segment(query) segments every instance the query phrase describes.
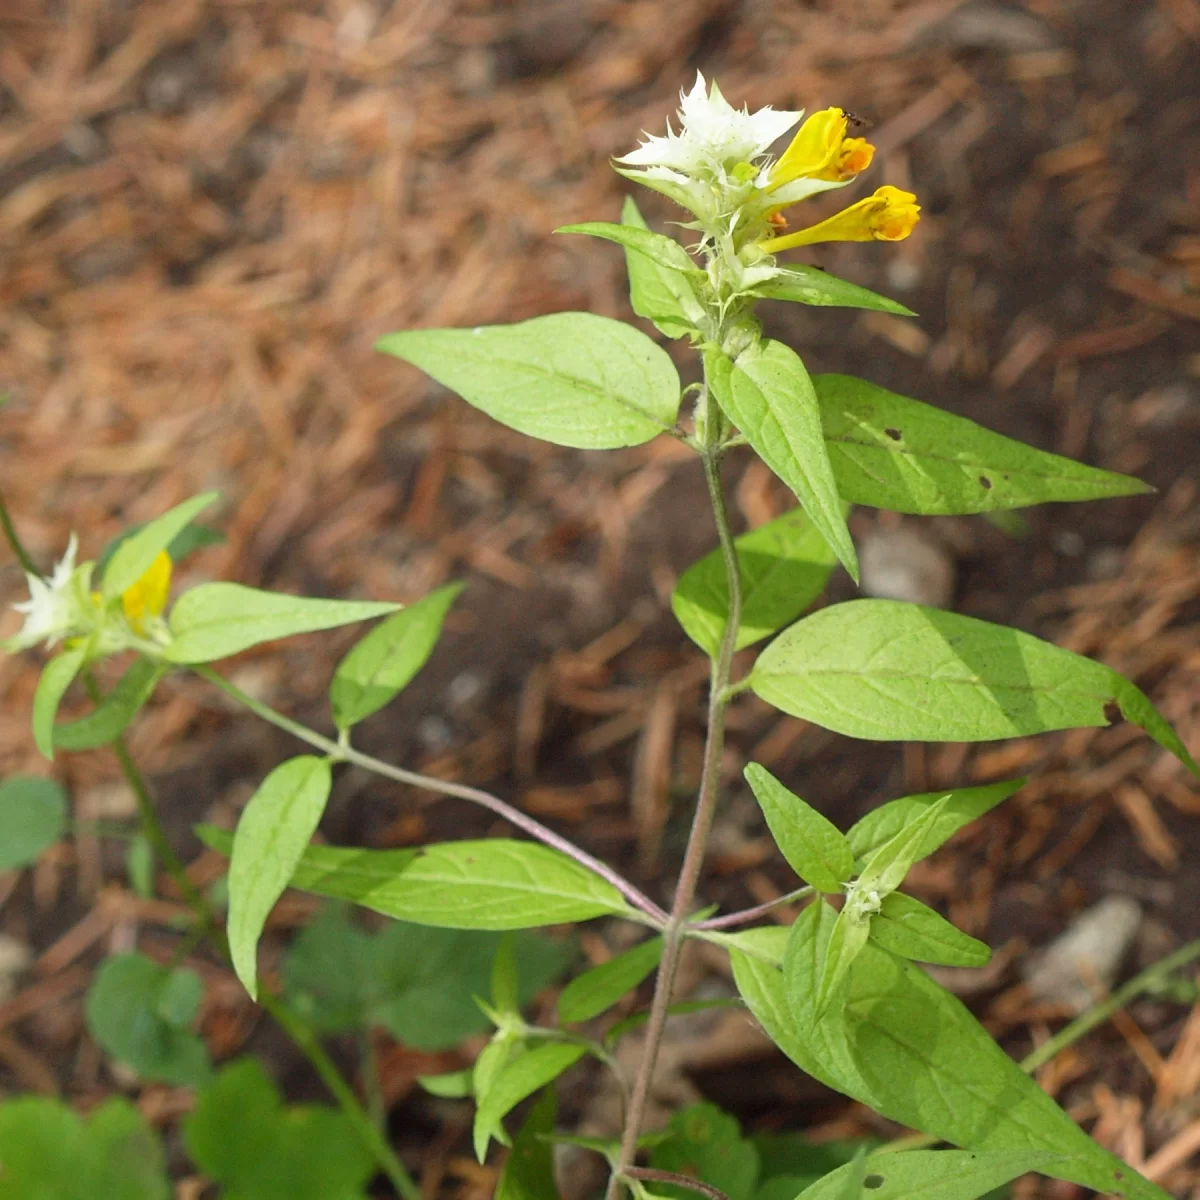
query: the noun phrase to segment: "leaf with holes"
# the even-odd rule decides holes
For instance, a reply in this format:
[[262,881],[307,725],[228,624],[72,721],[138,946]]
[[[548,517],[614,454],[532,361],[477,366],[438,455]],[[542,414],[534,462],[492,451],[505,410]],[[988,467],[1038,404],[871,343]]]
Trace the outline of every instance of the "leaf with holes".
[[1137,479],[1078,463],[994,433],[971,421],[850,376],[828,374],[813,377],[828,452],[840,494],[846,501],[899,512],[930,515],[976,513],[1023,507],[1053,501],[1079,501],[1145,493],[1154,490]]
[[377,341],[375,349],[410,362],[499,422],[529,436],[567,447],[601,449],[637,445],[673,428],[680,400],[679,378],[668,354],[643,333],[618,321],[587,313],[559,313],[505,326],[409,331],[390,334]]
[[1169,725],[1140,690],[1111,669],[1022,632],[961,615],[898,601],[864,599],[831,606],[799,621],[783,633],[758,658],[749,680],[755,694],[784,711],[846,735],[874,740],[987,741],[1069,728],[1109,725],[1112,705],[1200,776],[1200,769]]
[[882,1152],[866,1160],[862,1180],[855,1180],[854,1163],[842,1167],[808,1187],[794,1200],[842,1200],[847,1183],[858,1182],[853,1197],[868,1196],[873,1200],[977,1200],[1022,1175],[1035,1171],[1043,1171],[1059,1159],[1056,1154],[1036,1151],[973,1152],[953,1150]]

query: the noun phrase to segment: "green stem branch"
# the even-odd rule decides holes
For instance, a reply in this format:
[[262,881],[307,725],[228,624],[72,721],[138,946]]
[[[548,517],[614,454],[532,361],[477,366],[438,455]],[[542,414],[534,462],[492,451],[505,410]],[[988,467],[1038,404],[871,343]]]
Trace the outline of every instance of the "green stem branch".
[[608,1187],[607,1200],[617,1200],[636,1158],[638,1140],[671,1001],[676,975],[718,801],[729,684],[741,615],[742,594],[740,574],[720,477],[720,422],[710,409],[704,423],[707,443],[702,456],[707,484],[728,581],[729,603],[725,631],[711,670],[708,716],[701,780],[694,817],[670,915],[663,932],[664,948],[657,975],[642,1055],[623,1132],[620,1154]]

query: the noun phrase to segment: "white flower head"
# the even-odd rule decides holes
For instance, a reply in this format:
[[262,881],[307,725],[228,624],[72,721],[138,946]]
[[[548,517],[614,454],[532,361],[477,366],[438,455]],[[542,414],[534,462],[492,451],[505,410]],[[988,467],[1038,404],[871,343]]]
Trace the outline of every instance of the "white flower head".
[[709,89],[702,74],[698,72],[695,84],[689,92],[681,92],[680,131],[675,133],[668,119],[666,136],[647,135],[637,148],[617,161],[630,166],[649,168],[653,177],[681,181],[691,178],[720,179],[727,169],[739,163],[749,163],[765,154],[769,147],[801,118],[802,112],[777,111],[768,106],[750,114],[746,107],[735,109],[725,99],[715,84]]
[[47,649],[75,630],[77,625],[78,607],[77,591],[72,585],[76,572],[77,537],[73,532],[66,551],[47,580],[32,574],[26,574],[31,598],[27,601],[13,605],[13,609],[25,616],[25,623],[21,630],[6,642],[7,649],[16,651],[28,648],[44,640]]

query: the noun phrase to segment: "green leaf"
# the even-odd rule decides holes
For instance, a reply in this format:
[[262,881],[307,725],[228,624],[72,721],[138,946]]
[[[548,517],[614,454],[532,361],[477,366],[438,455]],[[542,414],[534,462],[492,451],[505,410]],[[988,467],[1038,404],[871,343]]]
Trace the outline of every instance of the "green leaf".
[[985,429],[971,421],[849,376],[819,375],[813,378],[829,454],[839,491],[846,501],[900,512],[920,514],[966,514],[1021,507],[1051,501],[1077,501],[1145,493],[1154,490],[1134,478],[1090,467],[1034,448]]
[[680,399],[679,378],[667,353],[641,332],[615,320],[586,313],[560,313],[510,325],[468,329],[414,330],[385,335],[375,348],[410,362],[501,423],[530,436],[568,447],[601,449],[637,445],[673,428]]
[[53,730],[54,748],[71,751],[86,750],[111,743],[123,732],[152,695],[158,683],[168,670],[165,665],[145,657],[138,657],[126,671],[118,683],[93,712],[80,719],[55,726]]
[[[405,1045],[425,1052],[451,1049],[489,1024],[472,998],[484,993],[500,938],[494,933],[440,929],[393,921],[372,935],[350,921],[344,905],[331,904],[294,940],[283,963],[285,991],[290,1004],[320,1033],[341,1033],[380,1025]],[[519,980],[516,1007],[523,1008],[569,965],[574,947],[531,933],[520,933],[513,946]]]
[[[559,852],[536,843],[499,839],[433,844],[420,849],[379,851],[312,845],[305,850],[289,885],[298,889],[350,901],[383,914],[416,923],[450,928],[505,930],[569,923],[604,915],[637,918],[615,887]],[[227,836],[204,826],[196,831],[208,845],[219,850],[228,845]]]
[[137,836],[128,843],[125,858],[126,877],[133,892],[143,899],[155,899],[154,881],[155,867],[155,857],[153,848],[145,837]]
[[662,937],[653,937],[573,979],[560,994],[557,1005],[559,1021],[565,1025],[589,1020],[611,1007],[643,981],[657,966],[663,951]]
[[56,1098],[21,1096],[0,1104],[0,1200],[161,1200],[172,1196],[162,1145],[136,1108],[123,1099],[108,1100],[91,1112],[87,1122]]
[[839,278],[810,265],[793,265],[782,269],[782,273],[754,287],[751,293],[761,298],[796,302],[809,305],[844,307],[875,310],[906,316],[916,316],[911,310],[896,301]]
[[105,602],[113,601],[139,580],[152,564],[157,556],[177,537],[200,511],[217,500],[220,496],[215,492],[209,492],[189,499],[148,523],[121,543],[114,551],[103,574],[102,595]]
[[466,1068],[437,1075],[418,1075],[417,1082],[430,1094],[443,1098],[456,1099],[467,1098],[473,1094],[473,1068]]
[[904,828],[920,818],[929,807],[944,800],[933,823],[929,826],[913,860],[918,861],[930,855],[958,831],[1015,793],[1027,781],[1023,778],[973,787],[954,789],[949,792],[930,792],[899,798],[869,812],[848,830],[846,836],[856,861],[863,862]]
[[203,985],[197,973],[183,968],[169,969],[136,952],[108,957],[95,974],[85,1003],[88,1031],[106,1053],[135,1071],[140,1077],[179,1086],[195,1086],[205,1081],[212,1070],[206,1045],[192,1030],[203,996]]
[[224,1069],[199,1095],[195,1108],[183,1125],[186,1149],[201,1170],[222,1186],[222,1200],[367,1200],[366,1186],[377,1166],[345,1114],[323,1105],[283,1107],[276,1089],[257,1060],[243,1057]]
[[[705,310],[696,295],[689,277],[684,271],[662,266],[627,243],[624,250],[630,285],[630,302],[635,313],[652,321],[665,336],[677,338],[693,333],[704,320]],[[649,230],[632,196],[626,196],[622,209],[622,225],[637,230]]]
[[631,222],[619,224],[608,222],[588,222],[560,226],[554,233],[581,234],[611,241],[636,251],[656,265],[671,270],[703,278],[704,273],[689,256],[681,245],[673,239]]
[[787,789],[759,764],[749,763],[743,772],[761,808],[775,842],[792,868],[803,881],[822,892],[840,894],[853,872],[854,858],[846,838],[826,817]]
[[557,1114],[557,1100],[553,1089],[546,1089],[534,1106],[516,1138],[502,1170],[493,1200],[560,1200],[554,1174],[553,1145],[542,1136],[552,1132]]
[[[795,620],[823,592],[837,558],[802,509],[798,508],[734,540],[743,594],[741,616],[735,647],[740,649],[766,637]],[[684,630],[700,648],[715,659],[724,633],[728,612],[728,582],[723,557],[719,548],[695,563],[682,574],[672,595],[672,609]]]
[[194,587],[179,598],[170,613],[169,624],[173,639],[163,650],[166,660],[185,664],[206,663],[232,655],[261,643],[293,635],[333,628],[393,613],[401,606],[393,603],[306,598],[264,591],[232,583],[216,582]]
[[62,788],[52,779],[17,774],[0,784],[0,872],[9,871],[35,862],[43,852],[62,837],[66,827],[67,797]]
[[835,917],[829,905],[821,901],[806,908],[790,931],[782,976],[734,950],[735,975],[745,998],[777,1044],[809,1074],[893,1120],[972,1151],[1042,1151],[1062,1157],[1043,1168],[1048,1174],[1131,1200],[1165,1200],[1166,1194],[1093,1142],[1005,1053],[957,999],[938,986],[918,967],[868,942],[851,969],[845,1005],[840,1016],[814,1021],[816,987]]
[[759,1153],[762,1177],[765,1181],[754,1195],[754,1200],[793,1200],[806,1187],[851,1161],[861,1152],[869,1153],[884,1144],[879,1138],[865,1138],[812,1142],[803,1133],[758,1134],[751,1139]]
[[[1052,1153],[1026,1150],[981,1152],[950,1150],[918,1150],[881,1153],[865,1160],[867,1191],[855,1190],[853,1196],[868,1195],[874,1200],[977,1200],[995,1189],[1027,1173],[1044,1169],[1058,1160],[1059,1156]],[[841,1200],[853,1173],[851,1164],[838,1169],[807,1188],[796,1200]]]
[[892,893],[899,887],[918,856],[930,831],[935,825],[950,798],[947,793],[926,808],[914,821],[900,829],[895,835],[871,854],[854,885],[857,891],[872,891],[883,897]]
[[851,968],[868,941],[871,922],[870,916],[855,912],[847,903],[837,915],[830,934],[813,1009],[814,1020],[821,1021],[834,1003],[839,1011],[844,1002],[842,994],[849,979]]
[[[196,550],[213,545],[223,544],[226,539],[222,533],[210,527],[191,521],[165,547],[173,564],[177,564]],[[138,523],[115,536],[103,549],[97,560],[96,571],[102,575],[116,550],[129,539],[146,527],[146,523]]]
[[449,608],[463,588],[463,584],[455,583],[441,588],[412,605],[397,612],[366,634],[345,656],[335,673],[329,690],[336,726],[343,731],[382,708],[404,689],[429,658],[439,638]]
[[474,1150],[479,1161],[483,1162],[486,1157],[489,1141],[493,1137],[507,1145],[508,1141],[500,1122],[519,1103],[554,1080],[587,1052],[586,1047],[571,1043],[551,1043],[530,1050],[511,1060],[498,1071],[485,1091],[480,1094],[473,1130]]
[[67,690],[83,666],[86,650],[82,648],[66,650],[48,661],[43,669],[36,687],[32,709],[32,724],[35,743],[39,751],[52,762],[54,754],[54,723],[58,709]]
[[1169,725],[1137,687],[1108,668],[1022,632],[964,616],[897,601],[864,599],[831,606],[799,621],[778,637],[760,656],[749,679],[752,689],[763,699],[790,714],[850,736],[874,740],[987,741],[1067,728],[1108,725],[1107,705],[1113,704],[1198,775],[1200,769]]
[[[760,1171],[759,1155],[752,1142],[743,1137],[737,1121],[714,1105],[705,1103],[691,1106],[675,1114],[668,1127],[670,1137],[652,1149],[650,1160],[653,1168],[687,1175],[709,1184],[732,1198],[749,1197],[756,1185]],[[695,1200],[695,1193],[673,1185],[655,1183],[661,1195],[679,1200]]]
[[735,361],[713,348],[705,353],[705,375],[719,405],[771,469],[796,495],[810,519],[857,583],[858,565],[822,432],[821,419],[812,383],[799,356],[781,343],[765,339],[741,353]]
[[234,837],[229,870],[229,910],[227,926],[231,955],[236,973],[251,997],[257,998],[257,943],[270,911],[285,890],[323,814],[331,788],[331,768],[329,760],[305,754],[283,762],[266,777],[241,814]]
[[982,967],[990,960],[991,950],[986,944],[962,932],[935,911],[914,898],[900,892],[894,892],[883,899],[881,910],[870,922],[870,939],[885,949],[904,958],[947,966]]

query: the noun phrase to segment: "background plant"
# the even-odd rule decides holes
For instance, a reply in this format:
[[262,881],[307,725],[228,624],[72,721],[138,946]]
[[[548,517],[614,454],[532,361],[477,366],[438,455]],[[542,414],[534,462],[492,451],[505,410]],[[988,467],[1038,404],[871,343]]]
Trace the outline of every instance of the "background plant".
[[[1101,1153],[1002,1056],[968,1015],[904,960],[978,962],[986,951],[897,890],[911,864],[982,809],[973,789],[899,801],[886,836],[856,846],[764,772],[749,775],[782,851],[808,886],[847,897],[839,915],[818,900],[787,938],[776,928],[732,933],[739,915],[696,919],[691,909],[716,799],[724,709],[738,689],[750,688],[785,711],[853,736],[974,741],[1107,722],[1113,706],[1195,769],[1185,749],[1140,691],[1105,668],[1011,630],[893,602],[857,601],[825,609],[785,630],[743,680],[732,680],[733,652],[790,623],[821,589],[835,556],[855,574],[843,503],[856,501],[917,513],[971,512],[1134,491],[1137,483],[1033,451],[860,381],[809,376],[793,351],[761,337],[752,307],[759,297],[899,310],[897,305],[809,270],[778,267],[772,253],[828,235],[891,240],[912,228],[913,201],[891,189],[797,235],[778,235],[776,213],[809,192],[849,181],[869,156],[835,109],[811,118],[776,165],[754,161],[797,114],[739,114],[701,84],[685,98],[689,128],[626,157],[634,175],[692,209],[703,269],[676,243],[645,230],[630,206],[623,226],[572,227],[625,245],[635,308],[669,336],[688,336],[703,350],[706,377],[688,425],[675,426],[681,388],[668,357],[640,333],[587,314],[562,314],[506,328],[394,334],[381,348],[415,362],[508,425],[555,442],[599,448],[639,443],[663,431],[680,437],[701,456],[717,521],[723,577],[710,562],[681,579],[675,605],[683,625],[714,661],[706,771],[681,882],[669,914],[602,865],[495,798],[465,786],[440,784],[362,755],[349,744],[351,727],[398,692],[430,651],[443,611],[395,613],[341,664],[331,692],[337,740],[307,730],[241,693],[206,665],[262,640],[384,614],[394,606],[299,600],[220,583],[189,590],[164,617],[170,545],[203,506],[203,497],[149,524],[112,555],[93,600],[91,567],[68,554],[50,580],[33,585],[29,623],[13,648],[47,637],[67,643],[44,673],[33,711],[39,746],[81,748],[117,737],[169,665],[188,666],[322,753],[289,760],[269,776],[247,809],[231,847],[229,936],[234,964],[252,994],[258,989],[253,952],[268,911],[288,882],[414,921],[464,928],[510,929],[618,913],[662,932],[661,957],[645,1065],[636,1082],[610,1188],[660,1186],[662,1169],[634,1167],[640,1113],[683,939],[700,936],[729,948],[743,997],[770,1034],[805,1070],[885,1114],[974,1151],[982,1173],[1036,1169],[1129,1196],[1153,1191]],[[497,840],[382,853],[308,846],[340,761],[486,805],[550,847]],[[498,1033],[474,1070],[477,1150],[485,1152],[508,1110],[597,1046],[566,1030],[540,1034],[519,1017],[513,971],[502,952],[493,975],[491,1007]],[[735,544],[725,518],[718,462],[745,440],[800,498],[805,516]],[[67,686],[97,658],[130,650],[141,656],[90,719],[54,730],[54,712]],[[902,1160],[921,1187],[939,1170],[962,1176],[962,1160],[939,1156]],[[861,1187],[865,1169],[852,1163],[827,1187]],[[774,564],[806,579],[783,584]],[[708,121],[700,150],[686,139]]]

